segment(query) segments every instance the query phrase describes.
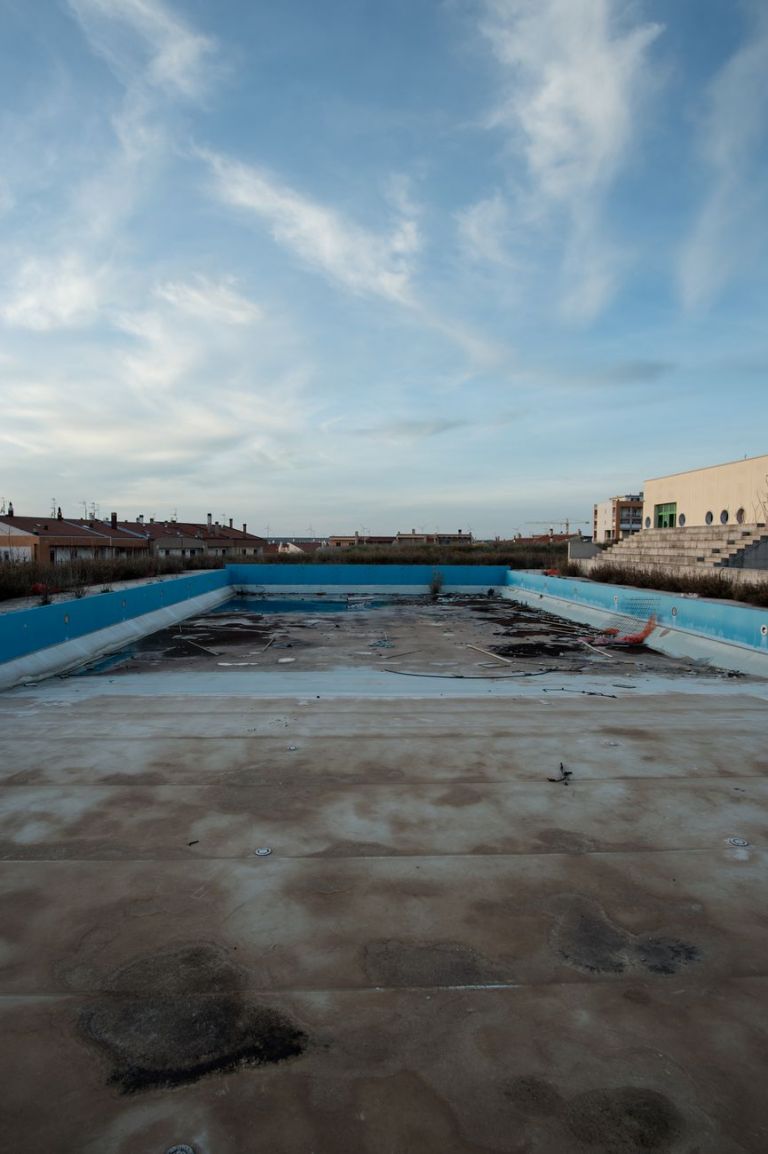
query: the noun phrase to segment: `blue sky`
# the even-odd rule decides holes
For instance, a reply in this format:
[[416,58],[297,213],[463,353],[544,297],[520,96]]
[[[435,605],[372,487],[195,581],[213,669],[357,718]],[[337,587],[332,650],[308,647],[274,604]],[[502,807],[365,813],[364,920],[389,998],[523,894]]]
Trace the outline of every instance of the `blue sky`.
[[124,516],[233,517],[256,531],[292,533],[470,528],[480,536],[533,531],[535,521],[588,520],[593,501],[641,487],[644,478],[767,451],[768,7],[753,0],[202,0],[0,0],[0,492],[20,513],[49,512],[52,498],[72,515],[87,501]]

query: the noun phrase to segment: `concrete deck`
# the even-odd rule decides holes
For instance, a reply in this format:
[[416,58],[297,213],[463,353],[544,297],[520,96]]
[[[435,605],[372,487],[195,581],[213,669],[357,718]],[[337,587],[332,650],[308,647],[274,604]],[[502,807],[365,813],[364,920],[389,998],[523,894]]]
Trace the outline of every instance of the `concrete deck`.
[[[768,824],[767,681],[727,678],[652,654],[542,657],[560,667],[537,678],[510,676],[539,668],[529,657],[496,671],[465,645],[507,644],[516,627],[530,640],[531,620],[503,625],[464,605],[355,613],[310,628],[286,619],[262,623],[274,644],[233,637],[216,657],[168,656],[167,638],[119,672],[53,681],[1,695],[0,880],[3,1149],[51,1154],[161,1154],[179,1142],[202,1154],[460,1154],[487,1150],[520,1154],[762,1154],[768,1147],[763,1089],[768,1053],[768,923],[764,910]],[[482,678],[401,677],[384,671],[408,635],[416,648],[401,665]],[[218,663],[243,660],[249,647],[261,652],[259,668]],[[371,644],[385,632],[394,645],[381,658]],[[561,763],[571,772],[568,785],[554,781]]]

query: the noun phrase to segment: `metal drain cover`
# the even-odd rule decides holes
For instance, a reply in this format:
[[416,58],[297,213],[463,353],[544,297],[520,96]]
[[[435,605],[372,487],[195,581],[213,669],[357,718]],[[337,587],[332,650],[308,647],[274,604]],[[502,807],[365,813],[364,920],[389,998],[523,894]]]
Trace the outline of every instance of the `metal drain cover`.
[[167,1149],[166,1154],[195,1154],[195,1153],[192,1147],[186,1144],[177,1144]]
[[264,857],[269,856],[272,852],[271,848],[265,847],[259,847],[254,851],[256,856]]
[[726,839],[727,843],[732,846],[741,848],[749,846],[749,841],[743,838],[734,836]]

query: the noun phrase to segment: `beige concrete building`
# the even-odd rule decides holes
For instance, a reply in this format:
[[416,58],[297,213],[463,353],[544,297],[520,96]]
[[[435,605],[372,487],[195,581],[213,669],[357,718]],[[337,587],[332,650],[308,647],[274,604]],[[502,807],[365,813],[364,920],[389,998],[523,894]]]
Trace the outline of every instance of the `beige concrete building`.
[[652,479],[645,482],[643,509],[643,526],[646,530],[718,525],[764,525],[768,520],[768,454]]
[[592,535],[594,544],[612,544],[642,529],[643,499],[643,492],[614,497],[594,505]]

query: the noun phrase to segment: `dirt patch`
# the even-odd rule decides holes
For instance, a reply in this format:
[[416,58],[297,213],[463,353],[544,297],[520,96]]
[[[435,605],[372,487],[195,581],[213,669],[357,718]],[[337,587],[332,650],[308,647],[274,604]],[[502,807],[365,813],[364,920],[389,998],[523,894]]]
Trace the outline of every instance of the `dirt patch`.
[[228,1072],[240,1067],[270,1065],[298,1057],[305,1051],[309,1040],[305,1032],[282,1011],[251,1001],[243,995],[246,977],[217,947],[203,944],[190,946],[137,959],[108,977],[106,984],[107,996],[82,1011],[79,1021],[80,1035],[106,1055],[112,1066],[107,1082],[126,1093],[193,1083],[208,1075]]
[[567,900],[568,908],[559,918],[551,936],[552,945],[566,963],[585,972],[597,974],[621,974],[628,970],[643,969],[652,974],[669,975],[700,959],[700,952],[696,945],[671,937],[635,935],[613,923],[598,904],[590,899],[577,896]]

